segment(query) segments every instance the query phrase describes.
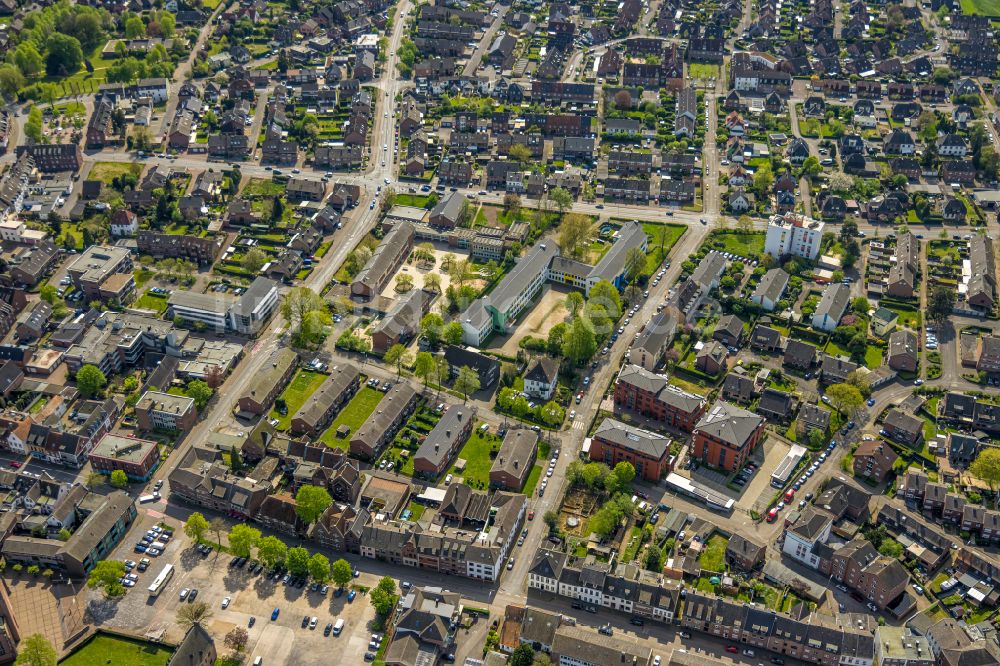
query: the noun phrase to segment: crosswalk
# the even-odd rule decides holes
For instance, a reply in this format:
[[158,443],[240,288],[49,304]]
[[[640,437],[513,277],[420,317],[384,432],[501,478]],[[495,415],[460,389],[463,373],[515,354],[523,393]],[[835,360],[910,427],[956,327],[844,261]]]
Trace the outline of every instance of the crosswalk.
[[572,422],[571,429],[574,430],[578,430],[580,431],[585,430],[585,425],[584,421],[580,419],[577,419]]

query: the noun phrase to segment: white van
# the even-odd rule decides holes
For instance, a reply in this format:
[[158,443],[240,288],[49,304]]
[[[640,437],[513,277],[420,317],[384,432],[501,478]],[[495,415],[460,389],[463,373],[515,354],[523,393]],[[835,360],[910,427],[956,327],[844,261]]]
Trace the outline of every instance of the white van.
[[345,621],[342,619],[338,619],[335,623],[332,631],[334,636],[339,636],[341,633],[345,625]]
[[263,662],[262,658],[261,656],[257,656],[254,660],[253,662],[253,666],[261,666]]

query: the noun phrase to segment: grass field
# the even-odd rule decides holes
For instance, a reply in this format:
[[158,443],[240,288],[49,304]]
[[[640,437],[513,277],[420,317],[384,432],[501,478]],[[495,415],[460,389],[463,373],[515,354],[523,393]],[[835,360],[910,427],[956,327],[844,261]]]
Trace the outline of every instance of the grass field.
[[127,664],[131,666],[161,666],[167,664],[173,651],[160,645],[98,633],[81,648],[60,662],[60,666],[101,666],[107,664]]
[[382,392],[363,385],[358,392],[341,411],[331,425],[321,436],[321,441],[332,448],[348,449],[349,438],[340,439],[336,435],[337,429],[342,425],[347,425],[351,430],[352,435],[370,417],[384,396]]
[[699,563],[703,569],[713,572],[723,572],[725,568],[725,552],[728,542],[726,538],[717,534],[711,537],[706,544],[699,558]]
[[646,268],[647,274],[652,274],[669,254],[672,248],[688,229],[685,225],[671,224],[663,224],[644,222],[642,227],[650,237]]
[[524,495],[531,497],[534,493],[536,487],[543,473],[543,467],[536,464],[532,469],[527,478],[524,487],[522,491]]
[[415,207],[418,208],[425,208],[430,198],[428,195],[404,194],[396,194],[393,199],[394,205]]
[[[746,257],[756,257],[763,253],[764,248],[765,234],[762,232],[753,232],[749,234],[729,231],[731,232],[717,233],[710,236],[711,241],[722,241],[722,248],[715,248],[725,252],[734,253]],[[715,243],[711,244],[714,248]]]
[[145,309],[153,310],[160,314],[164,313],[167,309],[168,305],[168,297],[163,295],[158,295],[147,291],[134,303],[134,307]]
[[701,78],[706,79],[719,76],[719,67],[717,64],[703,63],[690,63],[688,66],[688,72],[689,78]]
[[412,501],[408,504],[407,508],[411,513],[410,520],[415,522],[419,520],[424,513],[426,509],[425,505]]
[[961,0],[961,7],[964,14],[974,14],[990,16],[1000,16],[1000,0]]
[[242,193],[246,197],[263,197],[268,198],[282,195],[285,191],[284,185],[266,179],[256,178],[252,178],[247,184]]
[[493,464],[489,454],[494,443],[499,444],[500,438],[490,433],[482,434],[479,430],[477,423],[477,427],[457,456],[465,461],[465,469],[460,474],[453,466],[448,472],[457,475],[461,474],[464,480],[481,482],[485,488],[489,483],[489,470]]
[[311,371],[299,370],[295,375],[280,397],[284,399],[288,412],[283,416],[274,409],[272,409],[270,417],[278,420],[277,430],[287,430],[291,419],[295,413],[304,403],[319,387],[329,375]]
[[89,180],[98,180],[107,185],[110,185],[114,178],[120,175],[132,173],[138,178],[141,174],[143,168],[142,164],[137,164],[110,162],[96,162],[92,168],[89,175]]

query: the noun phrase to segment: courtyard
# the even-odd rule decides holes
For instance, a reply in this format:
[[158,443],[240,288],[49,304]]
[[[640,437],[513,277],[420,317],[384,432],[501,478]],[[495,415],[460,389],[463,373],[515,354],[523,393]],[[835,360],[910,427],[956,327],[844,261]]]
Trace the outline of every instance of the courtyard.
[[536,338],[547,339],[549,332],[556,324],[564,322],[568,319],[568,311],[565,306],[566,295],[575,289],[561,285],[546,284],[542,288],[540,295],[534,304],[522,313],[519,320],[511,333],[507,335],[494,335],[489,341],[487,349],[510,357],[516,357],[521,341],[528,336]]

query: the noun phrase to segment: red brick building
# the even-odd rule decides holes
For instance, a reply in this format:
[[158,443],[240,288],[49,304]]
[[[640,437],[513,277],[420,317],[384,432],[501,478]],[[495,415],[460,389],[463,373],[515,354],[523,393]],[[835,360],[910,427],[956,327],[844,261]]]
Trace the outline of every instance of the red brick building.
[[858,477],[864,477],[876,482],[881,482],[886,479],[898,457],[887,443],[880,441],[867,441],[861,443],[855,452],[853,462],[854,475]]
[[614,397],[615,404],[689,433],[706,411],[706,399],[668,384],[666,376],[653,373],[637,365],[627,365],[621,370],[616,383]]
[[611,418],[606,418],[595,432],[591,440],[590,459],[597,462],[603,462],[612,468],[620,462],[629,462],[635,467],[636,475],[648,481],[656,483],[671,471],[670,438],[626,424]]
[[695,459],[718,469],[733,471],[743,467],[752,452],[759,442],[764,429],[764,419],[758,415],[719,400],[698,422],[693,432],[692,454]]
[[131,481],[147,481],[160,462],[159,448],[157,442],[112,434],[106,434],[97,444],[88,456],[93,467],[97,472],[108,475],[117,470],[124,471]]

